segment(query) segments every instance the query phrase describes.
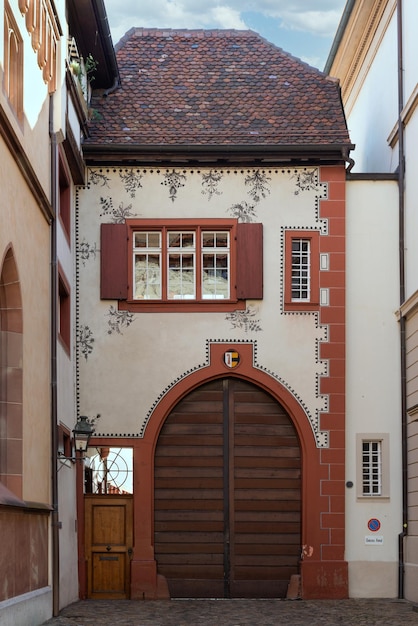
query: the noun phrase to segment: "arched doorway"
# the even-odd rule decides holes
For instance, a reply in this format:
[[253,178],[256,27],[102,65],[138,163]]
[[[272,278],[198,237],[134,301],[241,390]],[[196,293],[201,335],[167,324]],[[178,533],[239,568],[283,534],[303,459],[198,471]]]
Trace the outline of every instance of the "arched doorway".
[[294,426],[287,412],[270,394],[254,384],[234,377],[226,377],[202,384],[187,395],[171,410],[160,432],[155,452],[154,513],[154,544],[158,573],[166,577],[171,597],[284,597],[291,575],[298,573],[301,550],[301,454],[299,440]]

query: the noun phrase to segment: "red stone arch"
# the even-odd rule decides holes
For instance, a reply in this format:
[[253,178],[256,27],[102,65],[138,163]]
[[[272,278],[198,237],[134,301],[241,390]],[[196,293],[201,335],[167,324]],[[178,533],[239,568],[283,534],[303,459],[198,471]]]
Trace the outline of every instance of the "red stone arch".
[[13,249],[11,244],[6,251],[1,265],[0,282],[0,481],[18,497],[22,498],[22,472],[23,460],[22,456],[23,438],[23,365],[23,320],[21,290],[17,266]]
[[[286,409],[296,428],[300,442],[302,458],[302,540],[303,552],[301,565],[303,597],[347,597],[347,572],[346,563],[339,560],[322,559],[323,544],[329,543],[329,531],[322,529],[321,515],[328,512],[328,498],[323,498],[321,492],[321,481],[328,478],[329,466],[321,464],[321,450],[317,447],[309,419],[300,403],[288,389],[268,373],[254,366],[254,345],[250,343],[235,344],[221,343],[209,343],[208,365],[191,372],[168,389],[153,410],[146,427],[143,439],[136,445],[135,494],[135,552],[132,564],[131,593],[132,600],[148,597],[166,597],[168,592],[163,581],[157,575],[153,544],[154,532],[154,483],[153,472],[155,451],[159,434],[166,419],[176,404],[192,390],[213,379],[229,376],[238,377],[259,386],[273,397]],[[225,365],[224,355],[227,350],[233,350],[239,353],[240,361],[238,366],[232,369]],[[331,587],[335,580],[335,592]]]

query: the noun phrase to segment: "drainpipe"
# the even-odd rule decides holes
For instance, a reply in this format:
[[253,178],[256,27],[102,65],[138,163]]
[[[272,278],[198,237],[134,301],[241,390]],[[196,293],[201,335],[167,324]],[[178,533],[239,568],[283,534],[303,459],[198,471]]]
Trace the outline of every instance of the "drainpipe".
[[51,334],[51,444],[52,492],[52,582],[53,604],[53,617],[59,616],[59,528],[58,495],[57,452],[58,444],[57,421],[57,343],[58,329],[57,325],[58,297],[57,252],[57,226],[56,221],[58,205],[58,185],[59,181],[58,164],[58,146],[54,127],[53,114],[54,110],[53,103],[53,95],[50,95],[49,128],[51,147],[51,201],[53,214],[51,226]]
[[[406,294],[405,283],[405,198],[404,190],[405,180],[404,127],[403,129],[402,112],[404,107],[403,86],[403,21],[402,0],[397,0],[397,27],[398,49],[398,124],[399,174],[398,178],[399,200],[399,253],[400,275],[400,307],[404,303]],[[402,478],[402,530],[398,538],[399,561],[398,594],[399,599],[404,599],[404,540],[408,533],[408,491],[407,442],[407,412],[406,389],[406,339],[405,318],[401,311],[400,318],[400,345],[401,389],[401,430]]]

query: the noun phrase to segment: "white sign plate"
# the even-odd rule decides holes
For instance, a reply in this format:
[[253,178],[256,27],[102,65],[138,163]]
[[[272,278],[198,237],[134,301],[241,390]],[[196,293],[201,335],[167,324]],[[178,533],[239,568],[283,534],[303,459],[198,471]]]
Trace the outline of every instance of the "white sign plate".
[[384,540],[383,536],[369,535],[365,537],[365,544],[368,545],[383,545],[384,541]]

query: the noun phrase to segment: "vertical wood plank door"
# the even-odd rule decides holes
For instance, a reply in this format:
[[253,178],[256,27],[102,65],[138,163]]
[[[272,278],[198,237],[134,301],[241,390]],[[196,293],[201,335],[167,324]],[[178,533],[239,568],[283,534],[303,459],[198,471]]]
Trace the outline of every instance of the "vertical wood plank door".
[[207,383],[192,392],[178,404],[166,420],[159,437],[155,458],[155,553],[159,573],[167,577],[171,597],[285,597],[291,575],[297,573],[301,549],[301,462],[299,441],[291,420],[282,407],[267,393],[251,383],[231,378]]
[[88,599],[129,599],[130,579],[130,554],[132,547],[132,497],[92,495],[85,497],[85,545],[87,564],[88,592]]

